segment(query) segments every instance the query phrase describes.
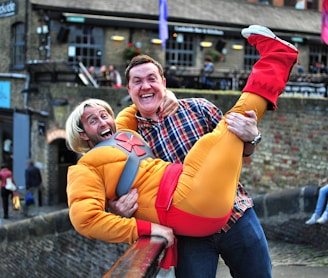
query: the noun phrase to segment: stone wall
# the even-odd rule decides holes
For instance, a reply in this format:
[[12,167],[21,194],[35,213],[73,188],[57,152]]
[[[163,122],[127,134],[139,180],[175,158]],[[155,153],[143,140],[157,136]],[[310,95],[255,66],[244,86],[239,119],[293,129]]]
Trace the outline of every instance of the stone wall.
[[98,240],[93,240],[83,237],[73,230],[68,217],[68,208],[60,211],[16,222],[16,223],[0,227],[0,248],[1,258],[0,269],[1,277],[49,277],[53,278],[94,277],[101,277],[112,266],[119,256],[123,254],[128,245],[124,244],[108,244]]

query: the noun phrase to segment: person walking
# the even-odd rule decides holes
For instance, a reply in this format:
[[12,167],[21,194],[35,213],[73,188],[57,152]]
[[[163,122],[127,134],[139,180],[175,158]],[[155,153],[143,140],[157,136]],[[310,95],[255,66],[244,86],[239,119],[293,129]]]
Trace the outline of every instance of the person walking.
[[[40,193],[42,185],[42,178],[41,173],[39,168],[35,166],[33,160],[29,159],[27,162],[27,167],[25,171],[25,180],[26,188],[27,192],[28,192],[32,193],[34,200],[35,205],[38,211],[40,204],[41,206],[40,199]],[[24,216],[28,216],[29,205],[24,204]]]
[[11,178],[13,183],[15,183],[13,178],[13,174],[11,170],[9,169],[8,168],[6,163],[2,163],[1,166],[0,174],[1,190],[2,203],[4,215],[4,219],[8,219],[9,217],[9,198],[13,199],[13,191],[9,190],[6,189],[6,185],[8,177],[9,178]]
[[312,225],[317,223],[319,224],[323,224],[327,222],[328,222],[328,198],[327,200],[328,194],[328,178],[324,178],[324,179],[319,181],[318,185],[319,189],[319,192],[315,210],[310,219],[305,222],[308,225]]

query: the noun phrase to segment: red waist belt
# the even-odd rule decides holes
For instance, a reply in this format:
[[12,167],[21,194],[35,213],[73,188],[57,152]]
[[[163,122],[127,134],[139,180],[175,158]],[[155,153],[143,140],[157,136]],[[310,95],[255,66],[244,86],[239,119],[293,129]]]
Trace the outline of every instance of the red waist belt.
[[[161,224],[172,228],[175,234],[196,237],[208,236],[217,232],[225,225],[231,216],[231,212],[222,217],[216,218],[211,218],[195,215],[181,210],[171,205],[175,189],[182,171],[183,165],[177,164],[170,164],[167,168],[161,180],[157,196],[155,205],[159,219]],[[170,263],[170,265],[176,265],[177,256],[176,252],[178,251],[174,245],[171,256],[171,262],[165,262],[166,258],[171,252],[168,250],[161,263],[165,264]],[[161,267],[167,268],[167,265]]]

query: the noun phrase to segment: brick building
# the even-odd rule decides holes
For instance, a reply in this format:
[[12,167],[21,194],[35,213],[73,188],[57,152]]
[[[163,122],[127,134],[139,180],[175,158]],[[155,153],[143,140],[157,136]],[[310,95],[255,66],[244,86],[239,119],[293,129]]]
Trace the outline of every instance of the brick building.
[[237,74],[247,74],[258,57],[256,50],[249,46],[239,33],[241,29],[251,24],[259,24],[268,26],[281,37],[295,43],[300,50],[300,61],[307,73],[316,62],[327,64],[328,55],[327,46],[320,41],[321,19],[321,1],[304,1],[303,9],[295,8],[298,1],[266,1],[208,0],[201,2],[197,0],[181,1],[168,1],[168,24],[169,38],[166,42],[166,49],[163,49],[158,37],[158,2],[151,0],[140,0],[137,4],[124,0],[119,1],[101,0],[96,1],[32,0],[0,0],[0,31],[4,38],[0,42],[0,135],[1,159],[12,165],[16,181],[23,189],[25,185],[24,175],[25,161],[31,156],[41,169],[46,189],[43,196],[45,204],[54,204],[66,201],[65,185],[67,167],[76,162],[77,157],[66,148],[64,126],[66,117],[74,105],[84,98],[92,96],[101,97],[114,104],[116,110],[121,108],[121,100],[127,93],[125,89],[107,88],[102,76],[97,78],[97,83],[88,78],[87,69],[94,67],[99,74],[102,66],[115,65],[122,75],[132,52],[148,54],[160,61],[165,67],[176,66],[179,75],[184,81],[184,87],[193,88],[199,86],[194,81],[198,77],[205,55],[211,55],[215,62],[217,80],[228,77],[231,81],[231,89],[239,89],[234,79]]

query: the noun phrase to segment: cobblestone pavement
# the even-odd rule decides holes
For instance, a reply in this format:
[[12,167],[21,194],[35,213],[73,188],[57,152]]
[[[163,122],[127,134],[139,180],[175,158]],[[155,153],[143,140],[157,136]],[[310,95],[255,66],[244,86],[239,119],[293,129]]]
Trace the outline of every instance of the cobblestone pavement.
[[[321,250],[307,246],[282,242],[275,242],[269,241],[269,245],[272,262],[273,266],[289,265],[312,266],[328,267],[328,250]],[[328,278],[328,272],[327,275]]]
[[[283,277],[290,278],[328,278],[328,250],[321,250],[307,246],[282,242],[269,241],[269,246],[273,269],[273,278],[279,278]],[[220,262],[216,278],[227,278],[231,277],[227,268],[221,260]]]

